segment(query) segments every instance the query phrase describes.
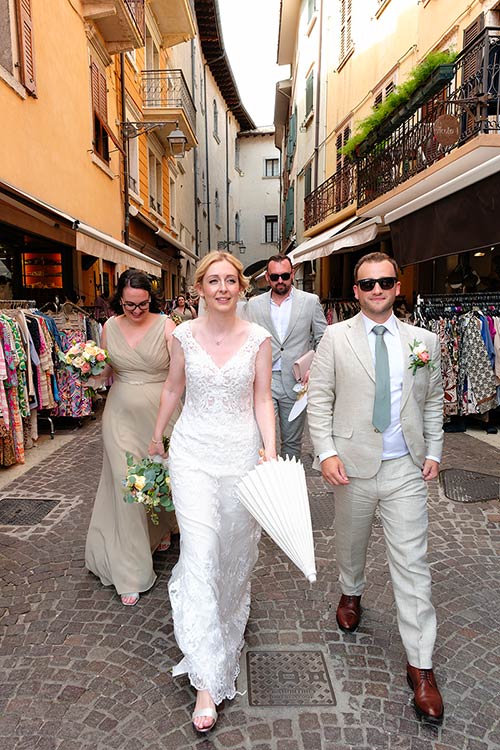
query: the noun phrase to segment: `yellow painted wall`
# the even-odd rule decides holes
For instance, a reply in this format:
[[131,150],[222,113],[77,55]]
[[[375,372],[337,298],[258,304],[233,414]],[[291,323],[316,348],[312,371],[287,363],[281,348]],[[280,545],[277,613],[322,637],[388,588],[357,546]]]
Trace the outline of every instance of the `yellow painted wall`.
[[370,3],[371,12],[367,12],[365,0],[353,0],[352,34],[354,42],[354,53],[339,70],[339,19],[338,8],[332,11],[328,39],[327,132],[325,160],[327,178],[336,170],[336,153],[335,138],[339,128],[352,119],[353,127],[371,112],[375,94],[388,75],[393,75],[396,85],[406,80],[411,70],[423,60],[431,51],[451,46],[461,50],[463,30],[483,11],[495,5],[495,0],[424,0],[418,3],[413,0],[390,0],[376,16],[376,2]]
[[[0,111],[2,115],[2,137],[0,141],[0,178],[91,225],[120,238],[122,226],[122,213],[119,172],[120,162],[118,153],[112,154],[110,162],[112,178],[92,162],[90,152],[92,148],[92,116],[88,43],[83,20],[77,11],[80,3],[64,0],[51,0],[50,11],[44,2],[32,2],[35,65],[38,98],[21,99],[4,81],[0,80]],[[114,68],[112,64],[107,68],[108,86],[108,124],[116,133],[117,101]],[[110,151],[116,148],[110,140]]]

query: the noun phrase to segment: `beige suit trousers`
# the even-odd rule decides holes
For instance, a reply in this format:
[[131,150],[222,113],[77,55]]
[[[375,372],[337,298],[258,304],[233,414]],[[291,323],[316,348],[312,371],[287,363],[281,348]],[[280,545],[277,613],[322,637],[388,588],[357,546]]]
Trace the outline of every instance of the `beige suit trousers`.
[[416,668],[427,669],[432,667],[432,656],[436,635],[436,616],[431,600],[431,578],[427,560],[427,487],[420,470],[408,455],[398,459],[383,461],[379,470],[373,478],[350,478],[350,485],[335,487],[336,538],[337,558],[342,592],[347,595],[361,595],[364,588],[366,555],[375,510],[378,506],[383,527],[389,566],[397,609],[398,626],[409,663]]

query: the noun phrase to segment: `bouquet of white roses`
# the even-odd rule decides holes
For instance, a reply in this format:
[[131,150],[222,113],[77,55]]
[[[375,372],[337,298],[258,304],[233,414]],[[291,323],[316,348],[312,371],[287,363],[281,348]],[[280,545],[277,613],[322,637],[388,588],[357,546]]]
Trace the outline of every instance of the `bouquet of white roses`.
[[142,503],[153,524],[157,525],[159,521],[158,515],[161,510],[172,511],[174,507],[172,500],[170,485],[170,478],[168,470],[168,462],[160,456],[149,456],[137,462],[132,454],[127,451],[126,455],[128,468],[126,477],[123,481],[124,489],[124,501],[130,503]]
[[[81,382],[85,382],[93,376],[99,375],[104,369],[108,361],[108,354],[106,350],[98,347],[94,341],[89,340],[85,343],[81,342],[73,344],[66,352],[58,351],[58,359],[63,363],[68,372],[78,376]],[[91,396],[94,395],[94,390],[89,386],[85,391],[85,395]]]

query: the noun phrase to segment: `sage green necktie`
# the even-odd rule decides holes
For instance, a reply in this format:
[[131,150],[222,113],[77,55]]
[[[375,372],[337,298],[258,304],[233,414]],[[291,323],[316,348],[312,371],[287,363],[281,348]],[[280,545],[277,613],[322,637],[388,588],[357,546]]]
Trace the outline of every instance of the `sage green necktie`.
[[387,329],[382,325],[375,325],[372,330],[376,336],[375,353],[375,397],[372,422],[374,427],[382,434],[390,424],[391,420],[390,370],[387,348],[384,339],[384,334]]

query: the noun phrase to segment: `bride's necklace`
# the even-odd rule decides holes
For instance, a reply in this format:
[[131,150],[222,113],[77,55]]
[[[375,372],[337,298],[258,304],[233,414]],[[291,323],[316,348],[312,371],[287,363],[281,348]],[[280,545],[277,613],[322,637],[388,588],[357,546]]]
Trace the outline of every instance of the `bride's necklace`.
[[223,342],[233,333],[233,329],[232,329],[217,337],[214,333],[213,338],[213,340],[216,346],[220,346],[222,342]]

